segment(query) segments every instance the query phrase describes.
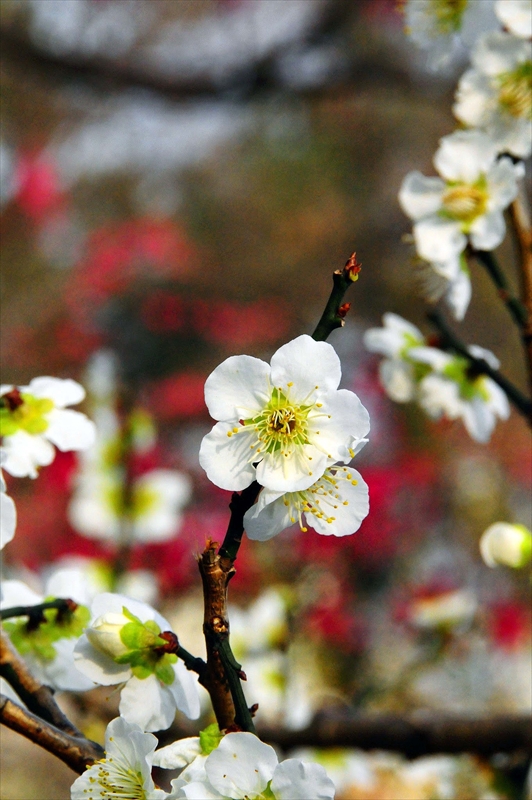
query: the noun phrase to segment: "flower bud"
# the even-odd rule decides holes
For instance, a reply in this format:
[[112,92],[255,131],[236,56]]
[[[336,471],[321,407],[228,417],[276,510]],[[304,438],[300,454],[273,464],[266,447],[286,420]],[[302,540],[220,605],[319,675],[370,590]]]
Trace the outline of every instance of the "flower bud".
[[85,633],[90,643],[98,650],[104,654],[114,659],[118,658],[128,652],[130,648],[123,643],[121,636],[122,628],[131,621],[123,613],[109,612],[98,617],[86,630]]
[[532,533],[523,525],[500,522],[492,525],[483,533],[479,544],[482,557],[485,563],[492,568],[498,565],[503,565],[514,568],[520,568],[524,566],[532,559]]

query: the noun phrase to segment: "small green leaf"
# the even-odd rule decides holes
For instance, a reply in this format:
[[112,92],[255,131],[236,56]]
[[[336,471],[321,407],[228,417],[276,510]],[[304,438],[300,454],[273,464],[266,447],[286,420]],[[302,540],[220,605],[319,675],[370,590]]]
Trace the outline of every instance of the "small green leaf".
[[217,748],[223,736],[217,724],[218,723],[213,723],[199,733],[200,744],[203,755],[208,755]]

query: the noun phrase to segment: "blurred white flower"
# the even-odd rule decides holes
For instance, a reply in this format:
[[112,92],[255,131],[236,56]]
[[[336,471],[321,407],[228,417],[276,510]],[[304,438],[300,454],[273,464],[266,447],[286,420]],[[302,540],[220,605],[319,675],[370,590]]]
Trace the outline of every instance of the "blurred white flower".
[[[3,626],[13,644],[25,659],[31,672],[37,680],[58,690],[69,691],[86,691],[94,686],[93,682],[80,673],[75,667],[73,653],[75,645],[89,617],[88,609],[80,605],[74,611],[62,614],[53,609],[45,611],[42,622],[38,625],[28,624],[29,618],[25,616],[13,617],[3,621]],[[2,582],[2,595],[0,606],[3,609],[21,606],[36,606],[53,597],[60,596],[53,594],[48,585],[46,595],[38,594],[20,580],[7,580]],[[70,594],[61,596],[72,598]]]
[[2,448],[0,450],[0,550],[13,539],[16,527],[16,508],[13,500],[6,492],[6,484],[2,474],[1,467],[6,456]]
[[532,38],[532,9],[530,4],[530,0],[496,0],[495,5],[495,13],[504,26],[514,35],[527,39]]
[[498,565],[502,565],[514,568],[520,568],[527,565],[532,557],[532,532],[523,525],[499,522],[488,527],[482,535],[479,545],[481,554],[484,561],[488,566],[493,568]]
[[65,380],[49,377],[40,377],[32,380],[28,386],[16,387],[12,385],[0,385],[0,434],[3,438],[3,447],[6,453],[4,467],[10,474],[18,477],[29,476],[33,478],[37,477],[38,467],[50,464],[55,456],[54,445],[63,451],[87,449],[95,440],[95,425],[84,414],[65,408],[79,403],[85,398],[85,391],[81,385],[70,379]]
[[434,70],[445,68],[450,65],[460,45],[470,47],[481,32],[495,28],[497,24],[492,3],[480,0],[406,0],[404,7],[406,32],[420,48],[427,50],[429,67]]
[[438,592],[424,594],[417,597],[412,600],[409,611],[409,619],[417,628],[430,628],[453,627],[471,622],[477,610],[477,602],[473,593],[466,589],[451,589]]
[[200,710],[197,683],[194,677],[166,646],[170,640],[160,635],[170,631],[170,624],[156,611],[146,604],[118,594],[104,593],[95,598],[91,607],[92,621],[76,645],[74,652],[75,664],[83,674],[102,685],[123,684],[119,708],[121,714],[127,721],[139,724],[143,730],[159,730],[168,728],[172,724],[177,707],[190,718],[197,718]]
[[461,253],[459,257],[451,259],[451,261],[444,263],[431,263],[421,260],[416,264],[421,281],[424,296],[432,303],[442,298],[450,308],[455,319],[462,320],[464,317],[470,302],[472,292],[470,274],[465,255]]
[[419,379],[417,362],[410,360],[408,354],[411,348],[425,345],[424,336],[418,328],[398,315],[391,313],[386,313],[383,317],[384,328],[369,328],[364,335],[364,344],[367,350],[378,353],[386,357],[380,364],[379,370],[381,383],[389,397],[396,402],[407,402],[415,398],[417,385]]
[[167,796],[167,792],[156,788],[151,776],[154,750],[157,745],[157,738],[149,733],[144,733],[138,725],[129,723],[121,716],[109,722],[105,737],[105,757],[91,765],[74,783],[71,788],[71,800],[109,800],[109,798],[138,798],[144,800],[164,800]]
[[492,250],[502,242],[505,234],[504,210],[516,196],[518,189],[517,180],[523,176],[524,168],[521,163],[514,165],[509,157],[496,160],[497,147],[487,134],[476,130],[465,130],[442,138],[433,162],[441,176],[428,178],[416,170],[405,177],[399,195],[400,204],[407,215],[414,221],[413,232],[417,250],[420,256],[427,261],[441,264],[450,262],[463,252],[468,242],[477,250]]
[[[419,386],[419,403],[430,417],[437,420],[444,416],[452,420],[461,418],[471,438],[481,443],[489,441],[497,419],[507,419],[510,412],[509,404],[506,394],[492,379],[485,375],[476,375],[471,372],[470,362],[464,357],[445,353],[436,348],[428,347],[412,348],[410,352],[411,358],[431,367],[432,371],[421,380]],[[474,357],[483,359],[496,369],[499,363],[495,356],[489,351],[474,345],[468,348]]]
[[[462,122],[471,127],[484,129],[495,142],[498,152],[509,152],[521,158],[527,158],[532,150],[532,54],[529,42],[507,33],[497,31],[485,35],[477,43],[472,54],[473,69],[468,70],[460,80],[453,109],[455,116]],[[532,6],[529,5],[529,13],[532,18]]]
[[133,481],[129,505],[125,505],[123,480],[119,471],[104,466],[89,465],[81,469],[68,512],[70,522],[82,535],[106,541],[119,541],[125,527],[131,540],[138,542],[159,542],[168,540],[177,534],[181,525],[183,508],[191,497],[191,482],[187,475],[174,470],[156,469],[144,474]]

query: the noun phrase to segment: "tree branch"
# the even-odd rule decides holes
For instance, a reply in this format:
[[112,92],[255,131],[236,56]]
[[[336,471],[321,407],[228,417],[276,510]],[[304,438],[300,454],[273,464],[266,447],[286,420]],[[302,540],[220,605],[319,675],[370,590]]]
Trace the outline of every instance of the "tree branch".
[[43,612],[49,609],[57,609],[59,613],[72,612],[76,610],[78,604],[67,598],[56,598],[54,600],[31,606],[20,606],[7,608],[0,610],[0,619],[4,620],[15,617],[26,616],[32,621],[40,622],[44,619]]
[[84,773],[87,767],[105,756],[105,751],[98,744],[87,739],[81,735],[77,736],[71,735],[46,722],[9,699],[5,695],[0,695],[0,722],[10,729],[19,733],[60,759],[78,774]]
[[298,747],[355,747],[367,750],[375,749],[396,751],[410,758],[437,753],[452,753],[469,752],[485,756],[501,752],[532,751],[532,721],[529,716],[498,715],[491,717],[473,718],[469,716],[451,715],[434,711],[418,711],[410,714],[380,713],[361,713],[351,718],[318,715],[307,729],[297,731],[260,726],[258,732],[261,739],[273,743],[286,750]]
[[464,342],[456,336],[447,325],[439,311],[427,312],[427,318],[438,330],[440,334],[439,346],[444,350],[451,349],[468,360],[477,374],[485,374],[500,386],[517,409],[532,426],[532,401],[526,397],[504,376],[497,370],[492,367],[483,359],[477,358],[470,353]]
[[42,685],[33,677],[22,658],[18,655],[5,632],[0,629],[0,674],[11,686],[30,711],[35,713],[44,721],[50,723],[67,734],[76,737],[83,737],[80,731],[68,720],[54,700],[52,691],[49,687]]
[[529,385],[532,395],[532,228],[523,201],[519,197],[510,204],[509,213],[519,254],[520,264],[522,301],[527,314],[523,332],[523,341],[526,349],[528,362]]

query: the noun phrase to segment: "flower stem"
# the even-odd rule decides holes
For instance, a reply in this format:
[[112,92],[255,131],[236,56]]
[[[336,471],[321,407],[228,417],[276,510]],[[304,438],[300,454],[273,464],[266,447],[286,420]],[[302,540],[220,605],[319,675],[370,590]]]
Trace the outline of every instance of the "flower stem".
[[483,359],[477,358],[470,353],[466,346],[447,325],[439,312],[433,311],[426,314],[429,321],[436,327],[440,334],[440,340],[439,345],[442,350],[450,350],[454,351],[468,360],[477,373],[486,375],[501,387],[510,401],[532,426],[532,402],[500,372],[492,367]]
[[474,250],[473,253],[476,258],[484,267],[498,290],[499,296],[505,304],[515,323],[523,331],[527,323],[528,314],[526,308],[521,301],[512,295],[508,282],[505,275],[492,252],[486,251]]

